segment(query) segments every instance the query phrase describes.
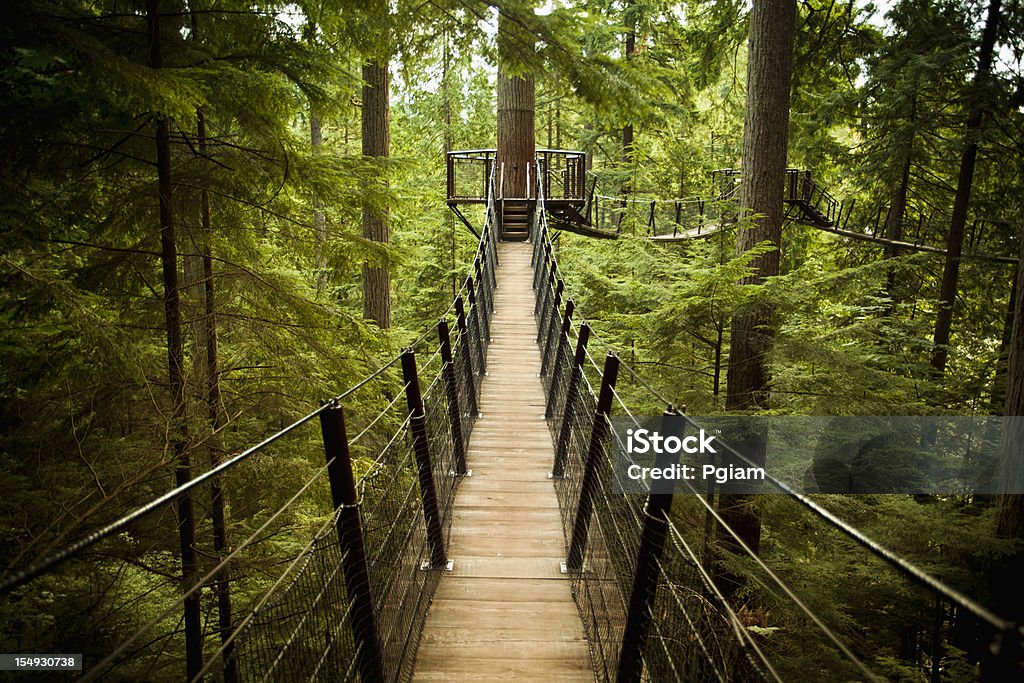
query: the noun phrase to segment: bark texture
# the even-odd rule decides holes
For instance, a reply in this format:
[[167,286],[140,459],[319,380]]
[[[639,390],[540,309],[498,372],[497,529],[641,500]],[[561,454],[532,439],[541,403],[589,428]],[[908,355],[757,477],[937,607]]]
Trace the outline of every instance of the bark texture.
[[[223,458],[223,447],[220,433],[224,423],[221,407],[222,399],[220,387],[219,346],[216,318],[216,296],[211,242],[213,229],[210,193],[204,189],[201,193],[200,213],[204,244],[202,252],[203,310],[202,345],[205,350],[205,399],[211,432],[208,448],[211,469],[219,465]],[[224,650],[224,682],[233,683],[237,680],[237,661],[234,644],[231,638],[233,631],[233,616],[230,566],[226,564],[217,575],[215,580],[218,614],[218,629]],[[211,517],[214,551],[221,562],[229,553],[226,516],[226,504],[220,477],[211,481]],[[201,154],[208,154],[205,116],[200,110],[197,114],[198,124],[197,135]]]
[[[1024,431],[1021,424],[1024,419],[1006,420],[1002,444],[1002,456],[1000,462],[1000,484],[1004,493],[999,496],[996,523],[997,534],[1004,537],[1024,537],[1024,496],[1012,493],[1024,489]],[[1014,294],[1012,298],[1014,302],[1012,328],[1009,337],[1009,356],[1006,374],[1005,416],[1024,416],[1024,298],[1020,295],[1024,290],[1024,268],[1017,268]],[[1020,257],[1024,258],[1024,242],[1022,244]]]
[[[753,273],[741,281],[745,284],[758,284],[779,273],[781,236],[784,210],[783,203],[788,137],[790,82],[795,15],[795,0],[771,0],[754,4],[750,20],[750,53],[748,65],[746,109],[743,142],[743,172],[740,190],[740,203],[749,221],[747,227],[739,231],[737,242],[738,252],[742,253],[765,241],[772,242],[776,249],[758,257],[752,263]],[[759,306],[733,319],[731,337],[726,406],[727,410],[754,410],[767,407],[769,377],[765,356],[771,351],[774,335],[772,328],[773,314],[769,307]]]
[[[179,487],[192,479],[186,432],[185,366],[174,215],[170,136],[170,121],[163,115],[156,119],[155,137],[164,313],[167,344],[168,382],[171,401],[170,446],[176,461],[175,479]],[[177,508],[183,592],[190,589],[196,577],[197,561],[195,545],[195,522],[194,507],[191,494],[178,498]],[[197,676],[202,666],[203,643],[199,591],[184,599],[183,612],[185,639],[186,669],[189,679]],[[150,41],[149,66],[153,69],[161,69],[163,65],[161,48],[160,15],[158,0],[147,0],[147,20]]]
[[[738,232],[737,247],[740,254],[767,240],[777,248],[756,258],[752,263],[753,273],[742,281],[746,284],[758,284],[779,273],[785,175],[788,140],[788,126],[793,43],[796,8],[795,0],[769,0],[754,3],[750,19],[750,40],[743,145],[743,173],[740,191],[740,204],[750,223]],[[750,411],[768,408],[770,375],[767,361],[774,342],[773,310],[764,303],[733,317],[727,380],[726,410]],[[723,494],[718,505],[723,519],[755,553],[759,551],[760,519],[747,494]],[[744,450],[760,464],[764,462],[764,440],[754,437]],[[719,539],[728,548],[740,553],[737,541],[727,532],[719,529]]]
[[[367,63],[362,66],[363,90],[362,121],[362,154],[371,158],[385,158],[389,156],[390,138],[389,73],[387,63]],[[365,318],[374,321],[383,329],[391,327],[390,275],[387,265],[372,265],[366,262],[363,266],[363,310]],[[389,216],[386,208],[367,206],[363,209],[362,224],[363,236],[370,240],[387,244],[389,240]],[[388,185],[388,179],[382,174],[379,182],[385,189]]]
[[965,125],[967,143],[962,154],[949,231],[947,238],[946,255],[935,326],[931,364],[935,375],[941,377],[944,373],[948,358],[948,347],[958,283],[960,260],[978,150],[977,134],[980,129],[985,109],[982,91],[989,78],[1001,8],[1001,0],[991,0],[988,10],[979,50],[978,66],[972,86],[972,107]]
[[527,175],[535,182],[535,80],[533,75],[528,73],[513,74],[513,56],[533,49],[533,38],[517,24],[503,14],[499,18],[498,46],[499,50],[499,70],[497,82],[497,157],[500,190],[504,197],[528,197]]

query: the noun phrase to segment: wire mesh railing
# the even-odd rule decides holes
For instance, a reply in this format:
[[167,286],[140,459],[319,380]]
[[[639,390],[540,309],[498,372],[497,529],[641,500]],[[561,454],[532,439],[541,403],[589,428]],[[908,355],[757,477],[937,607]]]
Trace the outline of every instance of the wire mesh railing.
[[[615,388],[620,366],[656,405],[660,404],[694,431],[700,427],[676,410],[615,354],[587,324],[573,319],[578,308],[560,272],[545,214],[542,187],[531,233],[539,345],[543,354],[541,375],[547,397],[546,413],[555,450],[552,472],[566,540],[566,571],[572,573],[573,591],[587,633],[598,680],[639,681],[890,680],[917,679],[1003,681],[1024,677],[1020,629],[880,544],[809,497],[768,476],[775,493],[763,496],[770,509],[842,549],[844,563],[871,567],[863,578],[878,585],[860,605],[844,604],[842,595],[807,594],[806,584],[796,587],[792,571],[750,548],[722,512],[722,491],[713,483],[700,491],[688,480],[654,487],[646,498],[616,491],[613,453],[622,453],[624,436],[610,418],[613,412],[639,425]],[[594,339],[609,353],[600,365],[591,354]],[[746,459],[730,447],[727,457]],[[835,584],[850,583],[836,576]]]
[[[421,354],[407,350],[340,395],[258,443],[30,566],[10,568],[0,583],[0,595],[9,614],[19,609],[26,619],[3,625],[0,636],[7,650],[82,653],[82,680],[292,681],[297,680],[405,681],[411,679],[419,637],[432,596],[445,568],[456,487],[466,472],[465,452],[478,414],[479,387],[486,368],[497,259],[493,198],[488,198],[485,224],[469,275],[432,332],[437,335],[436,351]],[[198,548],[203,559],[194,573],[183,576],[175,558],[178,522],[173,505],[184,496],[194,496],[197,509],[208,509],[211,484],[219,485],[228,513],[229,543],[221,553]],[[191,629],[182,616],[184,604],[200,604],[200,629]],[[46,681],[47,671],[18,678]],[[202,518],[197,538],[204,538],[209,518]],[[356,392],[373,390],[356,405],[352,400]],[[117,596],[117,608],[108,608],[107,594]],[[75,589],[89,594],[62,601]],[[80,605],[92,598],[94,607],[84,611]]]

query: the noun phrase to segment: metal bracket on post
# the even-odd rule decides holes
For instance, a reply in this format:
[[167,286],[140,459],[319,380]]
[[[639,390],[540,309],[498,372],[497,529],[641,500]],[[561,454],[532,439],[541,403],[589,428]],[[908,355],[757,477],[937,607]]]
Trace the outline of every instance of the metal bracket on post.
[[362,681],[385,681],[385,670],[366,558],[364,538],[359,513],[355,479],[352,468],[343,410],[340,405],[332,403],[319,414],[332,499],[337,515],[335,525],[342,552],[342,566],[347,593],[352,604],[352,617],[351,621],[356,648],[357,665]]
[[[617,683],[641,683],[643,669],[643,653],[649,631],[659,575],[659,563],[667,535],[668,517],[672,503],[676,479],[652,479],[646,507],[639,547],[637,551],[633,582],[620,653]],[[663,470],[670,469],[678,462],[679,453],[669,453],[667,449],[657,454],[655,467]],[[668,421],[679,414],[670,404],[662,415],[662,433],[672,433]]]
[[587,456],[573,528],[568,556],[566,562],[568,571],[580,571],[583,566],[584,555],[588,537],[590,519],[593,508],[593,497],[597,483],[597,472],[602,450],[602,443],[608,431],[610,413],[619,366],[619,358],[610,352],[606,357],[603,369],[600,392],[594,416]]
[[440,568],[447,564],[447,560],[428,443],[425,413],[419,383],[414,351],[408,349],[402,354],[401,361],[403,379],[406,384],[407,405],[411,416],[409,426],[418,473],[419,486],[423,505],[423,512],[431,558],[430,562],[433,568]]

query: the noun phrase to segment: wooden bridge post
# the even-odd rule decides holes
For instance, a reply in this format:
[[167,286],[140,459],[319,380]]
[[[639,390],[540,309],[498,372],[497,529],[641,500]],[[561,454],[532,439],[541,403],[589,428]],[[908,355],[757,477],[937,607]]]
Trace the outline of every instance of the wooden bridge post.
[[366,558],[364,539],[359,512],[355,478],[352,469],[343,410],[340,405],[333,403],[319,414],[332,499],[337,515],[335,525],[342,553],[342,566],[347,594],[352,605],[351,622],[356,648],[358,670],[363,681],[385,681],[385,670]]
[[423,505],[423,511],[431,557],[431,568],[442,569],[447,564],[447,560],[429,447],[424,406],[422,399],[414,352],[408,348],[402,355],[401,360],[403,379],[406,384],[407,405],[411,415],[409,426],[418,473],[419,486]]
[[456,318],[460,336],[462,365],[464,377],[467,387],[467,412],[471,415],[478,415],[479,411],[478,406],[474,374],[472,364],[473,349],[469,346],[468,326],[466,320],[462,295],[456,297],[454,304],[456,313]]
[[441,357],[444,365],[442,370],[446,389],[448,407],[449,421],[453,443],[456,476],[464,476],[467,471],[467,466],[464,437],[461,416],[457,377],[453,359],[448,321],[442,318],[438,323],[438,329]]
[[557,442],[552,473],[552,478],[560,478],[564,476],[564,466],[571,434],[572,423],[578,401],[579,387],[583,374],[583,368],[586,361],[586,349],[591,330],[587,323],[581,324],[567,390],[562,419]]
[[[550,366],[552,379],[546,404],[545,417],[550,418],[553,413],[553,402],[555,395],[557,379],[564,364],[564,358],[569,339],[568,338],[571,328],[571,322],[575,306],[574,301],[570,298],[566,304],[557,340],[554,349],[554,365]],[[548,360],[551,356],[550,339],[542,361],[541,376],[545,376],[549,368]]]
[[609,421],[614,389],[619,367],[619,358],[610,352],[606,357],[602,374],[602,380],[591,432],[590,439],[580,493],[566,565],[566,571],[582,571],[583,562],[597,481],[597,472],[602,453],[602,443],[609,429]]
[[[643,653],[650,627],[659,576],[659,563],[666,539],[668,527],[667,517],[671,508],[676,479],[653,479],[648,497],[639,546],[637,552],[633,582],[619,659],[617,678],[618,683],[640,683],[643,670]],[[657,454],[655,468],[670,468],[677,463],[679,454],[663,452]],[[662,415],[662,433],[672,433],[668,421],[679,413],[670,405]]]

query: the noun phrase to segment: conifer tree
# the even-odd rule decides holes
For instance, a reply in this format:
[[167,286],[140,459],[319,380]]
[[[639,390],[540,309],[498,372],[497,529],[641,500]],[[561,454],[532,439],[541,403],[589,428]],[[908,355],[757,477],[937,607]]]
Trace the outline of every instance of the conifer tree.
[[[739,195],[745,222],[738,233],[737,246],[741,254],[766,241],[775,248],[755,258],[751,265],[751,274],[742,280],[744,284],[759,285],[779,273],[783,212],[782,200],[785,177],[789,116],[790,79],[796,6],[795,0],[772,0],[755,3],[750,18],[750,41],[747,77],[747,105],[743,141],[743,173]],[[774,337],[774,312],[767,302],[756,302],[750,310],[734,317],[732,322],[727,380],[726,410],[735,411],[763,410],[768,407],[770,392],[770,358]],[[759,546],[760,522],[748,499],[739,495],[723,495],[719,503],[723,518],[756,553]],[[764,459],[763,443],[753,457]],[[723,541],[729,546],[734,540],[723,536]]]
[[946,255],[940,291],[933,343],[932,366],[934,373],[940,377],[944,374],[948,358],[953,315],[959,280],[960,262],[979,146],[977,138],[986,109],[986,95],[985,90],[989,80],[1001,11],[1001,0],[990,0],[978,52],[977,68],[970,91],[970,112],[965,124],[966,144],[962,152],[950,224],[946,242]]

